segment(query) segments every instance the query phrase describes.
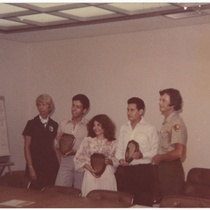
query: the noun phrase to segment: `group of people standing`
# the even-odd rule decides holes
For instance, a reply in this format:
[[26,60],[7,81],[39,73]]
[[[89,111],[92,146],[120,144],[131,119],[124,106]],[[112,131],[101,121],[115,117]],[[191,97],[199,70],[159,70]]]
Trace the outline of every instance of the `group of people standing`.
[[[75,95],[72,99],[71,118],[63,120],[59,124],[51,119],[51,115],[54,109],[54,104],[52,99],[49,95],[45,94],[40,95],[36,100],[36,104],[39,114],[33,119],[28,121],[22,134],[24,137],[24,147],[26,163],[26,174],[31,180],[29,188],[38,189],[40,190],[45,187],[51,185],[71,187],[81,189],[82,196],[86,196],[89,192],[95,189],[100,189],[129,192],[134,195],[134,203],[143,205],[152,206],[153,200],[155,181],[158,177],[162,197],[171,194],[180,194],[184,183],[184,172],[181,161],[185,154],[187,135],[186,127],[178,112],[181,108],[182,104],[182,99],[179,91],[175,89],[170,88],[160,91],[159,108],[164,117],[164,121],[160,132],[144,118],[145,106],[144,101],[137,97],[130,98],[127,102],[127,112],[128,122],[120,128],[119,140],[115,137],[116,128],[115,124],[107,115],[103,114],[96,115],[89,122],[85,117],[90,107],[90,103],[88,97],[82,94]],[[73,134],[76,140],[73,149],[64,155],[59,152],[59,141],[64,133]],[[91,156],[95,153],[103,154],[105,157],[104,162],[106,166],[103,174],[98,175],[91,165]],[[125,157],[130,142],[135,142],[136,148],[132,153],[129,162]],[[157,175],[154,171],[154,167],[157,168]]]

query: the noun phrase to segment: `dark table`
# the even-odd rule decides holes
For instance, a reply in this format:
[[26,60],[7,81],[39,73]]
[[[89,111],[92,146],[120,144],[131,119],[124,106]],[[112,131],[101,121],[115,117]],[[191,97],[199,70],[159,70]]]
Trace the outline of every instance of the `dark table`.
[[113,202],[105,200],[95,200],[89,199],[85,197],[80,197],[70,194],[66,194],[57,192],[45,191],[39,191],[28,189],[10,187],[0,186],[0,207],[13,207],[11,206],[6,206],[2,204],[1,203],[6,201],[10,201],[14,199],[19,200],[29,201],[34,203],[21,207],[32,208],[120,208],[127,207],[129,206],[125,206],[125,204],[117,202]]

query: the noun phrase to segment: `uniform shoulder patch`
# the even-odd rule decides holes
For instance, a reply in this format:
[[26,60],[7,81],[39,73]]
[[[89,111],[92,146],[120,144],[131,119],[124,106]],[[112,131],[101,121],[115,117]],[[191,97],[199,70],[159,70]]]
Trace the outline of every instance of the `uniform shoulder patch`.
[[175,124],[173,127],[176,132],[180,130],[180,124]]

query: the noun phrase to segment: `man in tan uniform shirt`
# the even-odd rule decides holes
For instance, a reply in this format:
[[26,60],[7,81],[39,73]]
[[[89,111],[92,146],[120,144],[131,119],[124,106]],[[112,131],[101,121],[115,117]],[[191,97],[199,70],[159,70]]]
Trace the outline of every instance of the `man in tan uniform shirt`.
[[160,139],[160,143],[158,151],[158,154],[153,157],[153,164],[158,165],[158,175],[162,197],[169,195],[178,194],[182,191],[184,182],[184,172],[181,160],[182,160],[185,155],[186,146],[187,138],[187,130],[184,122],[177,112],[177,111],[181,110],[182,100],[181,96],[178,90],[170,88],[160,91],[160,97],[159,106],[161,112],[165,118],[159,135]]

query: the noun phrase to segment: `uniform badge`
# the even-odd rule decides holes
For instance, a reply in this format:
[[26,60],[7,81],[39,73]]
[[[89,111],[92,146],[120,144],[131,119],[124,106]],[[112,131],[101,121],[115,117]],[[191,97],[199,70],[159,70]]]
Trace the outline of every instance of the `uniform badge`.
[[49,126],[49,129],[52,133],[53,131],[53,127],[51,126]]
[[180,125],[179,124],[175,124],[173,127],[176,132],[180,130]]

